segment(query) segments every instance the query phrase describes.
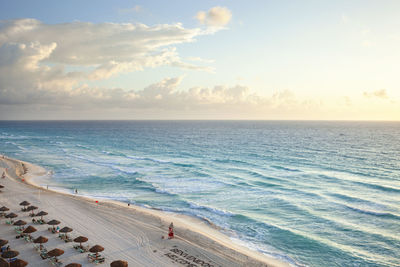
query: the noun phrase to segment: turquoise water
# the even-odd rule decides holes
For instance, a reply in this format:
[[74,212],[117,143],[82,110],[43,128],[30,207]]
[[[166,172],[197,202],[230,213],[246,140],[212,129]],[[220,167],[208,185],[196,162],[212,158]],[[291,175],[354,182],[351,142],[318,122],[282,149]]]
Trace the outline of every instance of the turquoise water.
[[40,183],[71,192],[76,187],[81,194],[102,198],[108,198],[190,215],[209,220],[223,229],[234,241],[299,266],[400,266],[400,123],[388,122],[305,122],[163,121],[129,121],[109,122],[105,121],[73,122],[1,122],[0,123],[0,153],[43,166],[53,174]]

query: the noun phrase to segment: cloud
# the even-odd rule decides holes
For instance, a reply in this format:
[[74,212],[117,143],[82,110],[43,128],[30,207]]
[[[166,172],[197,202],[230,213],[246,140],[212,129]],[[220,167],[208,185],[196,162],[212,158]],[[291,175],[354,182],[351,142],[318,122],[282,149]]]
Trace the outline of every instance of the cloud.
[[120,11],[118,12],[125,13],[131,13],[133,12],[138,13],[142,11],[142,6],[138,5],[133,6],[135,7],[127,8],[123,8],[117,9]]
[[[183,62],[176,50],[176,45],[195,41],[195,37],[207,33],[199,29],[186,29],[180,24],[168,24],[149,26],[142,24],[118,23],[103,23],[97,24],[82,22],[77,22],[49,25],[34,19],[21,19],[17,20],[0,21],[0,46],[30,47],[34,46],[43,48],[51,46],[51,51],[45,55],[36,54],[36,58],[30,57],[18,48],[10,55],[16,57],[26,56],[21,60],[30,61],[31,68],[41,63],[46,63],[84,67],[90,67],[93,73],[89,73],[88,77],[92,79],[104,79],[121,72],[125,72],[141,70],[147,67],[155,67],[165,65],[171,65],[189,69],[208,70],[202,66],[196,67],[195,65]],[[14,54],[22,52],[18,55]]]
[[202,24],[213,27],[222,27],[228,24],[230,21],[232,17],[232,13],[231,12],[228,8],[224,7],[217,6],[212,8],[206,12],[204,11],[200,11],[196,14],[195,18]]
[[370,92],[363,92],[363,95],[364,97],[373,98],[388,99],[388,95],[387,94],[386,89],[380,89],[382,90],[378,90]]

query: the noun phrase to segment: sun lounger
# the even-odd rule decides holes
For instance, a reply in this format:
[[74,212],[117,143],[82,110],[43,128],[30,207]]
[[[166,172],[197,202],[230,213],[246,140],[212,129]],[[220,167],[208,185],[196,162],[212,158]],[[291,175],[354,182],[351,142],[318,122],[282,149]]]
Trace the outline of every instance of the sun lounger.
[[77,250],[81,253],[83,253],[88,252],[90,248],[89,245],[80,247],[79,245],[74,245],[73,248]]
[[41,258],[44,260],[50,257],[47,253],[47,251],[45,252],[42,251],[40,254]]
[[51,258],[49,261],[51,262],[53,266],[61,266],[62,264],[63,263],[59,260],[55,261],[57,260],[55,258]]

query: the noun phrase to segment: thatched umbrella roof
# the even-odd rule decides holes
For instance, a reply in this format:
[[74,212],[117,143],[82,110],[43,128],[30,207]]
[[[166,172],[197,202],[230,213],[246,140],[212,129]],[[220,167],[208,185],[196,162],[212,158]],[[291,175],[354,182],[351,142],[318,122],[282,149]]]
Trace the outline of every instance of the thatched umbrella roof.
[[76,263],[71,263],[65,266],[66,267],[80,267],[83,265]]
[[14,218],[18,217],[18,215],[14,213],[10,213],[5,216],[7,218]]
[[27,211],[32,211],[36,209],[38,209],[38,207],[32,205],[32,206],[27,207]]
[[60,249],[56,248],[54,249],[49,251],[47,254],[52,257],[56,257],[61,255],[64,254],[64,251]]
[[3,255],[0,255],[4,258],[13,258],[19,255],[19,252],[18,251],[14,251],[10,250],[11,251],[7,251],[1,254]]
[[8,208],[4,206],[0,208],[1,213],[2,212],[7,211],[9,211],[9,208]]
[[10,263],[10,267],[24,267],[28,265],[28,262],[25,261],[21,259],[16,259],[16,260]]
[[49,225],[56,225],[60,224],[60,221],[56,220],[52,220],[47,223]]
[[128,262],[126,261],[120,260],[116,260],[118,261],[113,261],[110,265],[110,267],[128,267]]
[[73,241],[77,243],[80,243],[80,247],[82,247],[82,243],[87,242],[88,240],[88,238],[83,236],[78,236],[80,237],[75,238]]
[[26,224],[26,222],[22,220],[19,220],[13,223],[15,224],[12,225],[21,226]]
[[1,247],[7,244],[8,242],[8,240],[0,239],[0,247]]
[[18,205],[24,206],[28,206],[31,204],[29,202],[25,201],[22,202]]
[[88,238],[83,236],[80,236],[76,238],[72,241],[79,243],[83,243],[88,241]]
[[99,245],[96,245],[89,249],[90,252],[95,253],[101,252],[105,250],[104,249],[103,247]]
[[9,267],[10,265],[9,264],[5,259],[1,258],[0,259],[0,267]]
[[64,227],[59,231],[62,233],[67,233],[73,231],[73,229],[68,227]]
[[46,243],[48,240],[48,238],[41,236],[40,236],[33,241],[35,243],[41,243],[39,244]]
[[0,185],[0,188],[4,188],[4,186],[2,185]]
[[41,211],[34,216],[43,216],[48,215],[48,213],[44,211]]
[[37,231],[37,229],[32,226],[28,226],[23,232],[24,233],[29,234]]

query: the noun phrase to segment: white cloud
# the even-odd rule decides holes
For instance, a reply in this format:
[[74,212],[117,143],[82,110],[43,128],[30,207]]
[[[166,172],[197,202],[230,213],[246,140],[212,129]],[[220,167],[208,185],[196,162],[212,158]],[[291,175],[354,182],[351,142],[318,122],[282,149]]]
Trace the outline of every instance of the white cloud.
[[231,12],[228,8],[224,7],[217,6],[212,8],[206,12],[204,11],[200,11],[196,14],[195,18],[202,24],[213,27],[222,27],[228,24],[230,21],[232,17],[232,13]]
[[388,99],[388,95],[387,94],[386,89],[381,89],[379,90],[378,90],[370,92],[363,92],[363,95],[364,97],[373,98]]

